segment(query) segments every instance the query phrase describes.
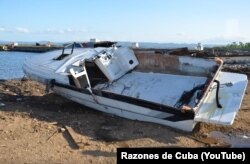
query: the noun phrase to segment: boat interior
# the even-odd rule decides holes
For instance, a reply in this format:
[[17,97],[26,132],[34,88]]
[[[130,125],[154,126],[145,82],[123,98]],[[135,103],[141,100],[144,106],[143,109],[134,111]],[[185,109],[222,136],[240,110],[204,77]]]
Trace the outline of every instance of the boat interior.
[[93,91],[101,91],[115,95],[121,95],[125,97],[146,101],[180,110],[191,110],[199,104],[207,93],[212,81],[221,68],[222,62],[208,59],[199,58],[195,58],[188,56],[170,55],[167,53],[160,53],[152,50],[136,51],[126,48],[118,48],[108,51],[104,51],[102,52],[94,58],[85,60],[72,65],[66,70],[70,72],[69,79],[70,85],[77,88],[86,89]]

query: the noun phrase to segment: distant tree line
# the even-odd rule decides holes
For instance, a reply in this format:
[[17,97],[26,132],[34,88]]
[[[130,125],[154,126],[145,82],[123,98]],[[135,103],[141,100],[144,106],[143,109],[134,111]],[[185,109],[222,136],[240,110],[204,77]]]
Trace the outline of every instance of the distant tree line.
[[214,47],[215,49],[228,50],[232,50],[236,49],[238,50],[242,50],[247,49],[245,50],[250,50],[250,42],[246,42],[246,43],[241,42],[237,43],[238,42],[232,42],[232,43],[225,46],[218,46]]

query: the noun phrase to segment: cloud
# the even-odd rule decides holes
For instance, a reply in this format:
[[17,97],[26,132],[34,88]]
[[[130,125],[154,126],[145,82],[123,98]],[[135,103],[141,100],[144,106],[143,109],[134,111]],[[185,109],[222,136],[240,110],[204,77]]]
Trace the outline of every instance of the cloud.
[[180,36],[180,37],[188,35],[184,32],[179,32],[175,34],[177,35],[175,36]]
[[15,28],[16,32],[23,33],[29,33],[30,32],[29,29],[22,27],[17,27]]
[[226,26],[225,37],[239,37],[240,35],[239,25],[240,27],[239,22],[237,19],[230,19],[226,21]]
[[212,36],[209,38],[204,39],[204,42],[212,43],[229,44],[227,43],[237,42],[242,41],[240,42],[245,42],[249,41],[250,38],[248,36],[244,35],[240,32],[240,21],[239,23],[238,19],[231,18],[231,19],[226,20],[224,29],[224,33],[221,34],[217,36]]
[[0,27],[0,32],[2,32],[6,31],[6,29],[2,27]]
[[171,39],[176,41],[185,40],[183,41],[194,42],[199,42],[213,44],[226,44],[234,42],[240,42],[238,41],[246,42],[250,40],[250,37],[246,36],[248,35],[243,35],[240,30],[240,23],[238,19],[230,18],[232,19],[225,20],[224,25],[224,29],[222,33],[218,33],[216,36],[216,34],[203,36],[202,35],[198,35],[194,33],[179,32],[174,35]]
[[65,30],[67,31],[65,32],[70,32],[68,33],[75,31],[70,28],[69,28]]
[[43,33],[56,34],[63,34],[64,32],[64,30],[58,29],[60,30],[56,30],[54,29],[49,28],[41,32]]
[[55,29],[49,28],[43,31],[46,33],[55,34],[76,34],[83,33],[87,32],[87,30],[83,28],[81,29],[74,29],[70,28],[64,29]]
[[49,28],[44,31],[46,32],[53,32],[53,30]]
[[31,32],[28,28],[22,27],[8,28],[2,27],[0,25],[0,32],[4,32],[17,33],[24,33],[41,34],[45,34],[43,33],[48,34],[79,34],[89,32],[89,31],[84,28],[76,29],[68,28],[62,29],[58,29],[48,28],[44,30],[32,31]]
[[243,42],[247,41],[247,38],[240,36],[230,36],[232,37],[226,36],[218,36],[216,37],[211,37],[203,40],[202,42],[206,43],[221,44],[228,44],[234,42],[239,42],[239,41]]
[[[177,33],[177,34],[172,36],[168,36],[168,39],[173,42],[179,42],[192,43],[196,43],[201,42],[207,44],[228,44],[234,42],[240,42],[238,41],[246,42],[247,40],[247,39],[244,35],[244,37],[236,33],[237,35],[228,35],[224,34],[218,35],[203,36],[193,34],[181,33]],[[235,33],[231,33],[234,34],[236,34]],[[228,32],[227,34],[229,34]]]

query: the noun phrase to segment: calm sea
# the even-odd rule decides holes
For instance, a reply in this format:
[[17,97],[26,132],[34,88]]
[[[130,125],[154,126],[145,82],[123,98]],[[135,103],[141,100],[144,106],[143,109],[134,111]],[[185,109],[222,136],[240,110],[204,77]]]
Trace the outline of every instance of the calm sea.
[[12,52],[0,51],[0,79],[6,79],[4,80],[11,79],[19,79],[23,77],[24,75],[23,71],[22,70],[22,65],[25,59],[28,58],[33,57],[31,56],[39,55],[39,53],[35,53],[17,52]]

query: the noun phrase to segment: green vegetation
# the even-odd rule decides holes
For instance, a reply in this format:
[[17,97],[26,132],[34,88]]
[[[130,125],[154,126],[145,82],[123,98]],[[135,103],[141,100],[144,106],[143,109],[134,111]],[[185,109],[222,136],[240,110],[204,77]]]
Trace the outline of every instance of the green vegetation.
[[250,42],[246,42],[246,43],[241,42],[237,43],[238,42],[232,42],[232,43],[225,46],[217,46],[212,48],[223,50],[250,50]]

